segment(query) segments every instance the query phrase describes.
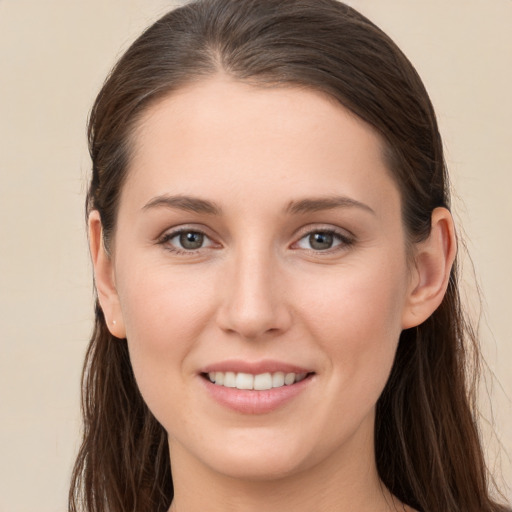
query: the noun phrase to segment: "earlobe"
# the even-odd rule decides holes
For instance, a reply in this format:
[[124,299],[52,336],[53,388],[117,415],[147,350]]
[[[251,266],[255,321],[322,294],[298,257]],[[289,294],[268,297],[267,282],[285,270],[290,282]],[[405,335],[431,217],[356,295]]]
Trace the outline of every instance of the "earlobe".
[[126,338],[126,333],[117,291],[115,284],[113,263],[111,257],[107,252],[103,242],[103,236],[101,219],[98,211],[94,210],[89,214],[88,223],[89,240],[90,252],[94,271],[95,283],[100,304],[104,314],[107,327],[112,335],[118,338]]
[[437,308],[441,303],[448,287],[452,267],[456,254],[456,238],[452,216],[448,209],[439,207],[432,212],[431,232],[427,240],[417,244],[414,257],[415,263],[415,269],[403,315],[402,328],[405,329],[417,326],[427,319]]

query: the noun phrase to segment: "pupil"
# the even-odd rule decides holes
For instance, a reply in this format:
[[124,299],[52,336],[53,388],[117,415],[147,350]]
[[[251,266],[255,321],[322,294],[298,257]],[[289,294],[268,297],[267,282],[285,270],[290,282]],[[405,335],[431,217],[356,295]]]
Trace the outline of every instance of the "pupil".
[[180,243],[183,248],[188,249],[197,249],[201,247],[203,243],[204,237],[201,233],[193,232],[186,232],[180,234]]
[[333,243],[333,235],[329,233],[315,233],[309,236],[310,245],[313,249],[320,250],[325,250],[331,248]]

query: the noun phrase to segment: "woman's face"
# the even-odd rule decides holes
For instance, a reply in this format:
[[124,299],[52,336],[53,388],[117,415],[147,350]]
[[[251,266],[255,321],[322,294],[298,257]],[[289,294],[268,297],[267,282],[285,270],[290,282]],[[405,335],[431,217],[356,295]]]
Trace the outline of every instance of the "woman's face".
[[380,139],[368,125],[319,93],[295,88],[262,89],[216,77],[174,93],[151,107],[140,122],[134,138],[134,151],[121,198],[113,249],[112,269],[120,310],[116,323],[126,336],[136,380],[151,411],[168,432],[173,465],[179,461],[223,475],[251,478],[273,478],[340,461],[355,467],[373,457],[373,428],[375,405],[389,375],[401,330],[405,327],[411,283],[409,276],[399,193],[383,159]]

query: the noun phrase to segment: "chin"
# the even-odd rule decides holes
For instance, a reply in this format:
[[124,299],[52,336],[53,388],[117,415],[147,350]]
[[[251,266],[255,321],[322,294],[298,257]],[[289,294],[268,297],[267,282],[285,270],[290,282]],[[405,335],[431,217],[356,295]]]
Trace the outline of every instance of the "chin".
[[297,440],[293,443],[291,439],[277,439],[282,436],[263,435],[259,434],[254,436],[238,435],[239,439],[220,440],[210,445],[209,449],[203,451],[198,459],[216,473],[224,475],[231,478],[252,481],[267,481],[281,479],[299,472],[307,468],[310,457],[304,443]]
[[211,467],[215,472],[237,480],[256,481],[262,482],[279,480],[291,476],[304,470],[307,466],[304,460],[300,460],[296,457],[292,458],[288,458],[279,456],[269,456],[267,452],[257,455],[251,455],[232,457],[223,461],[216,461]]

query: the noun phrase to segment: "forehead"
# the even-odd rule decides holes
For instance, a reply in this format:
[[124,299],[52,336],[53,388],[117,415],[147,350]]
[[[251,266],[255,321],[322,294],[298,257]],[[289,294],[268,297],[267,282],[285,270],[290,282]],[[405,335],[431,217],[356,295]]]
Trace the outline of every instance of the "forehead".
[[284,195],[322,195],[328,192],[356,196],[397,195],[383,157],[383,145],[380,137],[371,127],[325,94],[309,89],[287,86],[264,88],[233,81],[220,76],[184,88],[156,102],[144,113],[133,134],[133,149],[126,188],[130,189],[130,197],[140,202],[149,195],[167,193],[200,194],[238,194],[265,197],[270,192],[282,191]]

